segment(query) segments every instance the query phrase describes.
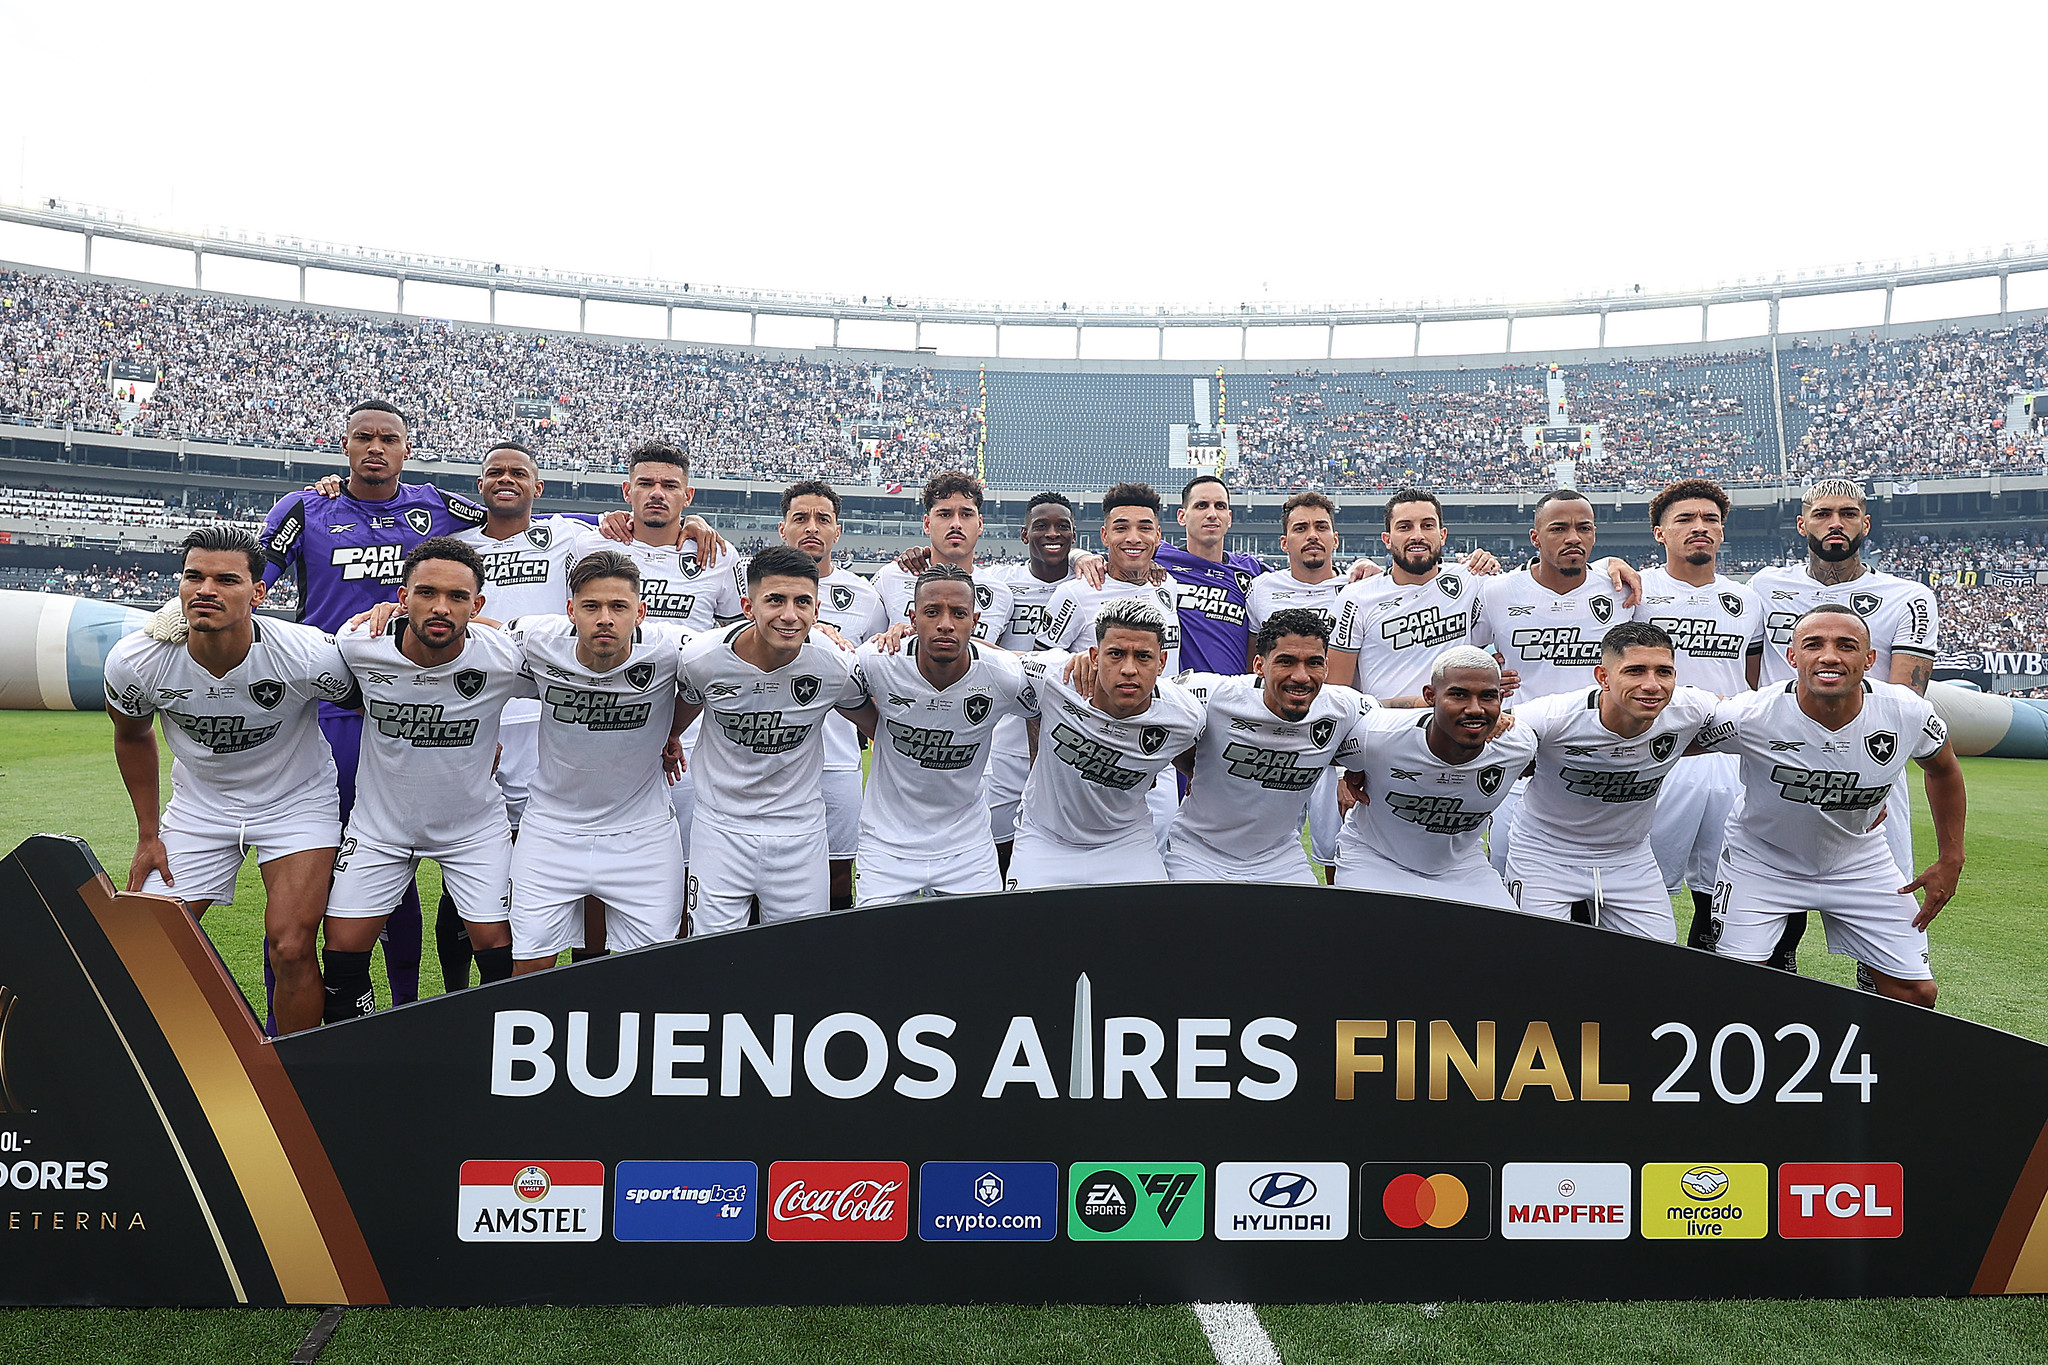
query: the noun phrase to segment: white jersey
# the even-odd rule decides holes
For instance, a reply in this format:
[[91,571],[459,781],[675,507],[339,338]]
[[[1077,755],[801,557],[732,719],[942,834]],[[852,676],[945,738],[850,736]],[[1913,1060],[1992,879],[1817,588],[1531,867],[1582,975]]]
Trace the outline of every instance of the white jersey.
[[861,812],[861,837],[885,842],[894,854],[905,859],[936,859],[991,840],[989,809],[983,798],[982,780],[1000,720],[1037,714],[1036,678],[1015,655],[974,645],[967,673],[949,687],[940,690],[926,680],[917,665],[919,643],[913,636],[893,655],[869,645],[858,653],[861,672],[879,713],[872,764]]
[[1515,709],[1516,731],[1526,727],[1538,742],[1535,772],[1514,815],[1513,838],[1518,849],[1524,839],[1575,858],[1602,859],[1647,848],[1661,786],[1690,744],[1712,725],[1717,698],[1709,691],[1681,686],[1643,734],[1626,739],[1610,730],[1600,716],[1598,688],[1534,699]]
[[1419,876],[1437,878],[1485,867],[1485,856],[1478,846],[1480,829],[1506,796],[1535,753],[1536,738],[1519,724],[1485,746],[1478,757],[1465,764],[1447,763],[1428,748],[1426,733],[1433,711],[1378,709],[1360,718],[1367,800],[1352,808],[1343,837],[1375,852],[1380,858]]
[[1026,783],[1018,823],[1019,829],[1072,848],[1088,848],[1142,838],[1149,844],[1153,837],[1149,801],[1156,776],[1199,739],[1204,727],[1204,704],[1194,694],[1167,681],[1157,688],[1147,709],[1128,719],[1112,718],[1070,687],[1063,678],[1064,659],[1045,659],[1039,683],[1040,731],[1037,757]]
[[139,632],[124,636],[107,654],[104,686],[110,708],[132,718],[160,714],[173,759],[174,800],[212,818],[241,821],[270,816],[325,793],[331,803],[338,782],[332,754],[317,725],[317,702],[352,705],[355,691],[333,638],[312,627],[257,616],[252,621],[252,645],[243,662],[218,678],[193,659],[184,643],[166,644]]
[[568,571],[580,558],[598,549],[624,549],[600,536],[590,524],[564,516],[535,517],[527,529],[506,539],[492,539],[481,526],[459,532],[453,537],[475,549],[484,560],[485,615],[503,622],[540,614],[563,615],[568,601]]
[[1828,730],[1799,708],[1795,682],[1780,683],[1718,704],[1710,746],[1740,756],[1743,791],[1727,827],[1729,848],[1753,856],[1780,877],[1827,882],[1880,872],[1897,864],[1883,831],[1873,828],[1910,761],[1933,757],[1947,741],[1949,732],[1930,702],[1907,687],[1866,679],[1861,713],[1839,731]]
[[869,700],[855,656],[820,635],[811,636],[788,665],[766,672],[741,657],[732,645],[754,625],[749,622],[696,639],[682,651],[680,684],[683,701],[703,708],[703,725],[689,764],[698,790],[694,822],[749,836],[773,832],[802,833],[826,827],[821,784],[824,721],[837,707],[857,708]]
[[1761,569],[1748,584],[1761,600],[1765,612],[1760,686],[1789,681],[1797,675],[1784,654],[1791,643],[1793,622],[1807,609],[1825,602],[1847,605],[1865,621],[1877,656],[1867,675],[1874,680],[1889,680],[1893,653],[1902,652],[1932,659],[1936,654],[1939,620],[1936,596],[1928,585],[1873,570],[1839,585],[1824,585],[1813,579],[1806,564]]
[[1040,647],[1078,652],[1095,645],[1094,616],[1106,602],[1139,596],[1161,611],[1168,623],[1164,643],[1165,660],[1162,677],[1178,673],[1180,634],[1177,601],[1178,584],[1171,580],[1158,584],[1126,582],[1107,577],[1100,588],[1089,587],[1084,579],[1074,578],[1059,587],[1047,603],[1047,623],[1038,638]]
[[[972,574],[979,617],[973,639],[988,643],[996,642],[1006,633],[1013,610],[1012,594],[1001,570],[990,568],[974,568]],[[891,622],[910,619],[916,577],[892,562],[874,575],[872,585],[881,597]]]
[[[840,567],[820,580],[818,598],[820,623],[832,626],[855,647],[888,630],[892,620],[878,592],[866,578]],[[857,728],[843,716],[834,714],[826,719],[824,771],[858,773],[861,769],[860,738]]]
[[365,715],[357,774],[357,795],[349,826],[356,835],[401,848],[450,848],[480,833],[503,829],[506,823],[503,793],[493,777],[501,714],[509,698],[534,695],[533,680],[524,676],[524,652],[508,634],[486,626],[472,626],[460,653],[447,662],[425,668],[404,656],[399,647],[408,618],[396,615],[382,633],[372,635],[367,623],[343,631],[335,641],[363,696]]
[[1482,615],[1482,598],[1477,579],[1461,568],[1442,565],[1434,575],[1421,583],[1401,584],[1389,572],[1348,585],[1339,595],[1330,648],[1357,653],[1357,669],[1353,684],[1359,691],[1378,698],[1419,697],[1439,651],[1470,642]]
[[990,572],[992,579],[1003,584],[1011,594],[1012,606],[1006,629],[996,642],[1003,648],[1016,653],[1029,653],[1039,649],[1038,637],[1048,622],[1047,607],[1056,591],[1066,583],[1075,581],[1071,570],[1064,579],[1049,581],[1036,578],[1029,564],[1007,565]]
[[1174,816],[1167,838],[1191,837],[1219,853],[1251,862],[1290,846],[1297,847],[1311,792],[1332,764],[1355,767],[1362,763],[1363,742],[1357,731],[1362,714],[1377,703],[1347,687],[1324,685],[1301,722],[1286,722],[1269,708],[1258,676],[1190,672],[1175,681],[1206,701],[1207,722],[1195,749],[1194,772],[1187,795]]
[[1603,635],[1619,619],[1626,619],[1619,609],[1620,594],[1604,569],[1588,567],[1580,584],[1569,593],[1559,594],[1537,582],[1528,568],[1486,579],[1480,589],[1484,607],[1472,643],[1493,648],[1520,677],[1520,685],[1508,704],[1513,707],[1534,698],[1594,685],[1592,670],[1599,662]]
[[1696,687],[1719,696],[1732,696],[1748,690],[1745,658],[1751,649],[1762,647],[1764,610],[1759,596],[1747,586],[1718,573],[1706,586],[1696,586],[1678,579],[1662,566],[1641,571],[1641,599],[1633,611],[1633,619],[1658,626],[1673,638],[1678,685]]
[[575,632],[567,616],[539,616],[512,622],[509,632],[524,652],[525,674],[537,691],[541,706],[537,765],[521,826],[574,835],[612,835],[636,831],[673,818],[661,758],[673,715],[678,652],[690,635],[673,624],[645,621],[635,632],[630,653],[617,668],[595,675],[577,658]]
[[1280,610],[1307,609],[1319,612],[1327,623],[1334,625],[1339,597],[1347,585],[1347,580],[1339,574],[1317,583],[1307,583],[1297,578],[1290,569],[1269,572],[1255,577],[1246,592],[1246,619],[1254,637],[1270,616]]
[[702,568],[693,542],[684,539],[678,546],[657,546],[638,541],[612,546],[633,560],[641,572],[640,594],[650,620],[670,621],[696,635],[742,616],[745,587],[745,562],[729,552],[717,567]]

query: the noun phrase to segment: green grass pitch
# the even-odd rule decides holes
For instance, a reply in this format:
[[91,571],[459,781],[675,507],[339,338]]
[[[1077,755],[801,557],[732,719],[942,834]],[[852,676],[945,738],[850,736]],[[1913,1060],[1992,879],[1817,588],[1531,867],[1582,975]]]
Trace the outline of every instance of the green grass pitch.
[[[1738,1302],[1264,1306],[1259,1315],[1287,1365],[1370,1360],[1422,1365],[1458,1361],[1575,1362],[2032,1362],[2048,1359],[2048,1302],[2040,1299]],[[1047,1308],[732,1309],[728,1308],[351,1310],[321,1359],[336,1365],[440,1359],[504,1362],[928,1362],[1206,1362],[1214,1359],[1193,1314],[1182,1308]],[[1966,760],[1972,807],[1969,861],[1959,895],[1934,927],[1934,959],[1945,1011],[2048,1042],[2048,937],[2044,937],[2042,831],[2048,830],[2048,766],[2025,760]],[[133,820],[111,760],[110,726],[100,714],[0,712],[0,852],[33,832],[65,832],[88,839],[118,884],[133,850]],[[0,1362],[284,1362],[317,1316],[311,1310],[34,1310],[0,1310]],[[244,868],[235,906],[215,908],[205,925],[247,993],[260,1002],[260,883],[253,864]],[[1817,929],[1807,937],[1801,971],[1847,984],[1853,968],[1824,954]],[[1918,847],[1933,848],[1922,801]],[[423,878],[429,906],[439,889],[431,867]]]

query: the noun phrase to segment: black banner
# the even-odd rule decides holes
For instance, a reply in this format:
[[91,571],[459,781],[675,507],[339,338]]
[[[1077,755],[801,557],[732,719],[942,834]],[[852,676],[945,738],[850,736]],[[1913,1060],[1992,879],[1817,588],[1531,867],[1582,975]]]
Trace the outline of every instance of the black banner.
[[2048,1047],[1850,990],[1588,928],[1447,903],[1279,886],[1108,887],[911,903],[693,940],[510,981],[266,1044],[203,939],[174,901],[114,894],[81,842],[42,836],[0,865],[0,1297],[11,1303],[717,1303],[1309,1301],[1949,1294],[2048,1291]]

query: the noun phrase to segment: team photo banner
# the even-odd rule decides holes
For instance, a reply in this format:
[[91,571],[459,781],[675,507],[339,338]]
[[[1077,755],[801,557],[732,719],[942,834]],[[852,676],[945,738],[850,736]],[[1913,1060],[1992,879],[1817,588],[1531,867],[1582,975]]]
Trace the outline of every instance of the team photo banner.
[[904,903],[615,955],[268,1042],[204,937],[176,901],[115,893],[83,842],[41,835],[0,862],[0,1300],[15,1304],[293,1304],[1161,1302],[1950,1295],[2048,1291],[2048,1048],[1992,1029],[1835,986],[1589,928],[1449,903],[1293,886],[1116,886]]

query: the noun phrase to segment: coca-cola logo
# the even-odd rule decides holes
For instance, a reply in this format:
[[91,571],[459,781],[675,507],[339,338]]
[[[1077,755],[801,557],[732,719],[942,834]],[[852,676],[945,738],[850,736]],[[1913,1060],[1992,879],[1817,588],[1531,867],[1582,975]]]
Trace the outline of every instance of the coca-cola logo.
[[819,1240],[901,1241],[908,1236],[908,1165],[900,1162],[791,1161],[772,1163],[769,1175],[769,1239],[779,1241]]

